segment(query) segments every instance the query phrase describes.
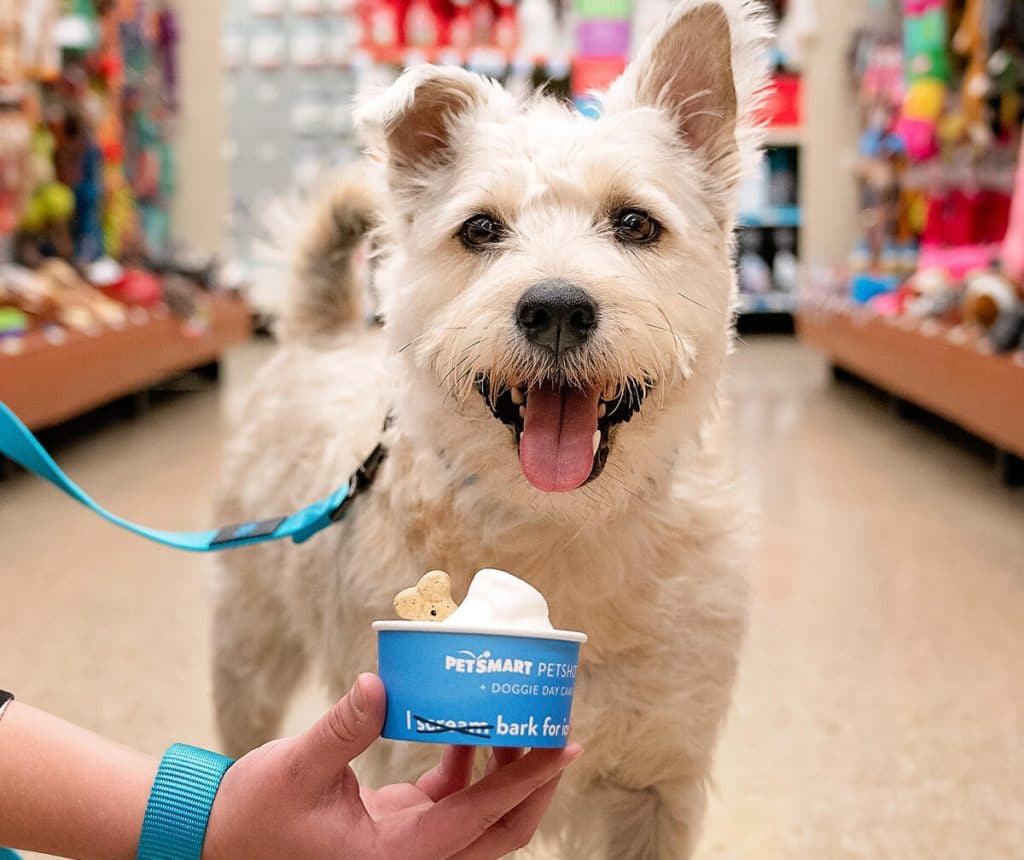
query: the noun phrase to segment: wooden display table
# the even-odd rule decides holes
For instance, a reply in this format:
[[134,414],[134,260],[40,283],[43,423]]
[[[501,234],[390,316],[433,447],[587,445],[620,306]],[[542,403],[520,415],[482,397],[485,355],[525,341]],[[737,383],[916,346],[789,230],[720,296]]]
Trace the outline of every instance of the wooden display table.
[[67,330],[62,340],[50,340],[41,332],[33,332],[24,339],[22,351],[12,354],[0,352],[0,398],[32,429],[50,426],[78,415],[120,397],[142,391],[178,373],[215,362],[228,346],[247,340],[251,331],[250,312],[241,300],[217,297],[212,303],[212,319],[208,330],[197,336],[188,336],[181,322],[162,307],[150,312],[132,310],[130,322],[120,329],[107,328],[93,336]]
[[903,399],[939,415],[992,444],[1000,454],[1007,478],[1019,477],[1020,458],[1024,458],[1024,353],[993,355],[984,340],[959,327],[953,327],[931,320],[880,317],[864,308],[829,305],[804,305],[797,316],[797,333],[802,341],[824,353],[833,364]]

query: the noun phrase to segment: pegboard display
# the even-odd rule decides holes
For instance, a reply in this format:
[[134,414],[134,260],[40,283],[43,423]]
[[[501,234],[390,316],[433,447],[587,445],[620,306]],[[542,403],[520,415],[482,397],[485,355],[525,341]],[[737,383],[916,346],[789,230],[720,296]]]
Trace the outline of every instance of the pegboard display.
[[351,161],[359,152],[352,128],[352,104],[358,82],[373,70],[359,70],[352,65],[359,37],[353,8],[335,0],[228,0],[225,6],[222,55],[225,66],[225,100],[229,118],[229,135],[224,154],[230,165],[231,201],[229,228],[236,257],[252,261],[257,240],[265,230],[263,214],[270,203],[310,186],[329,168]]

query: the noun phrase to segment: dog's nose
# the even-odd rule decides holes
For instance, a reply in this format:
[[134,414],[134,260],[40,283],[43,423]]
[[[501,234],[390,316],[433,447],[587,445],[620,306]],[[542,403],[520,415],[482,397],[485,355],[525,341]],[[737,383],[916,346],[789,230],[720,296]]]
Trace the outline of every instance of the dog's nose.
[[583,344],[591,335],[597,324],[597,310],[593,298],[582,289],[564,280],[556,279],[541,282],[531,287],[521,296],[516,309],[517,326],[531,342],[557,353]]

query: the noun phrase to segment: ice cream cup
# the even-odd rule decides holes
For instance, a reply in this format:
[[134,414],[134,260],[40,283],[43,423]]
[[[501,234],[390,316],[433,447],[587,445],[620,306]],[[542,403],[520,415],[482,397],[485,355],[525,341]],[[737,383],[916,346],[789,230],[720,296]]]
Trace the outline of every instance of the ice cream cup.
[[464,745],[561,748],[567,744],[580,645],[588,638],[582,633],[557,630],[522,630],[409,621],[379,621],[373,624],[378,636],[379,672],[387,691],[387,713],[382,737],[399,740]]

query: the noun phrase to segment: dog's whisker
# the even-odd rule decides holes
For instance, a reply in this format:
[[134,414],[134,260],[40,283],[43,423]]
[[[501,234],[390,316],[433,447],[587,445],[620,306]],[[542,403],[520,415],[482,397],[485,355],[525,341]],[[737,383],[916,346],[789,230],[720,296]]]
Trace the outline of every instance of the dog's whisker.
[[[399,354],[403,353],[413,346],[426,338],[431,333],[425,333],[415,338],[414,338],[395,351]],[[442,331],[461,331],[466,330],[469,326],[453,326],[440,329]]]
[[[450,368],[448,372],[440,382],[439,386],[443,388],[447,385],[449,379],[454,375],[458,374],[461,369],[468,361],[472,360],[473,356],[468,353],[482,342],[482,338],[475,343],[469,346],[466,350],[462,358]],[[449,394],[458,401],[459,399],[457,392],[460,386],[454,385],[449,388]],[[456,376],[456,382],[460,379]]]
[[681,291],[677,291],[676,294],[677,295],[697,306],[709,312],[718,312],[718,308],[713,308],[695,299]]
[[583,533],[583,527],[581,526],[563,545],[563,550],[568,549]]

